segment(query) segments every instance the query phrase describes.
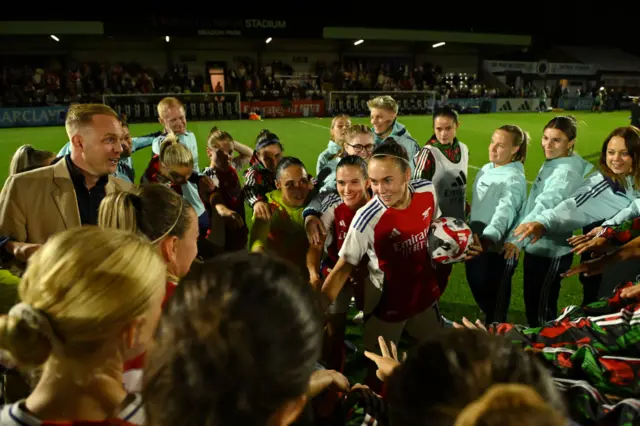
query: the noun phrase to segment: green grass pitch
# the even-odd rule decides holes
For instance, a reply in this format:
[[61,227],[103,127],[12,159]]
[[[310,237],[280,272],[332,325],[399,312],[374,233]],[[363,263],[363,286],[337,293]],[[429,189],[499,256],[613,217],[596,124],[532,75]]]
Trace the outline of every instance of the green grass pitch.
[[[259,129],[267,128],[279,135],[285,146],[285,154],[298,157],[308,166],[309,172],[315,174],[316,157],[326,147],[329,137],[330,118],[302,118],[298,119],[268,119],[261,121],[190,122],[187,127],[195,133],[199,142],[200,167],[207,166],[207,160],[205,148],[206,138],[213,124],[231,133],[235,139],[252,146]],[[528,181],[533,180],[543,161],[543,156],[540,143],[543,128],[547,121],[553,117],[553,113],[495,113],[497,114],[462,115],[458,136],[470,148],[470,161],[468,193],[470,197],[472,183],[478,168],[482,167],[488,160],[488,146],[492,132],[502,124],[517,124],[530,133],[532,142],[528,149],[525,167]],[[20,145],[28,143],[38,148],[57,152],[68,140],[63,127],[41,127],[33,128],[0,129],[0,181],[4,182],[12,154]],[[628,113],[595,113],[586,112],[575,114],[580,121],[576,150],[584,157],[593,162],[597,161],[602,142],[610,131],[617,127],[629,124]],[[449,286],[442,300],[442,310],[444,315],[452,319],[460,319],[463,315],[475,319],[480,315],[465,279],[464,266],[460,264],[454,267]],[[432,133],[432,124],[429,116],[400,116],[399,121],[405,125],[422,147]],[[520,264],[514,276],[509,321],[519,323],[525,323],[522,284],[522,270]],[[576,278],[563,281],[559,307],[580,303],[582,296],[582,287]],[[145,149],[133,155],[137,179],[141,176],[151,155],[151,149]],[[160,124],[131,124],[131,131],[133,136],[146,134],[160,129]],[[353,118],[354,123],[368,123],[368,118]]]

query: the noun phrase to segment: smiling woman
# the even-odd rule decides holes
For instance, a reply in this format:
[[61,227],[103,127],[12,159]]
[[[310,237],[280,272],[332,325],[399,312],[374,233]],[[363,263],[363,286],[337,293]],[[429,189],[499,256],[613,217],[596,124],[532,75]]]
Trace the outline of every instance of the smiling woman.
[[267,220],[254,216],[254,222],[250,232],[250,249],[255,252],[267,252],[279,257],[290,261],[299,268],[301,273],[307,274],[306,261],[306,254],[308,250],[308,241],[306,235],[302,213],[308,203],[313,185],[303,164],[299,159],[292,157],[284,157],[278,164],[276,168],[276,190],[267,193],[267,203],[271,212],[271,220]]

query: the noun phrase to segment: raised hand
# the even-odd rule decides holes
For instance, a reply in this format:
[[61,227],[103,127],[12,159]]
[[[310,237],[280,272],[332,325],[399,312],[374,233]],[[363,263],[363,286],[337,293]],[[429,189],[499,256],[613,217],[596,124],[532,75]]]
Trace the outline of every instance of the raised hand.
[[514,236],[521,236],[516,242],[521,242],[530,236],[532,236],[531,245],[537,241],[546,233],[546,229],[541,223],[537,222],[531,222],[519,225],[514,231]]
[[[390,343],[391,351],[381,335],[378,339],[381,355],[376,354],[365,350],[365,356],[375,362],[377,366],[376,376],[382,381],[383,381],[392,374],[393,370],[401,364],[398,355],[397,348],[393,341]],[[404,361],[406,358],[406,352],[403,356]]]

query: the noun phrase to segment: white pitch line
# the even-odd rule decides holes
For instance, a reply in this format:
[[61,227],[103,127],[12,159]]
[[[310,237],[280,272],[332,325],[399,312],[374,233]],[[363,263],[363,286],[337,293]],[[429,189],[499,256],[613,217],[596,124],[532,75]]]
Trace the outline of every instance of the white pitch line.
[[[330,129],[330,127],[328,126],[321,125],[314,123],[309,122],[304,120],[299,120],[301,123],[325,129]],[[481,170],[481,167],[479,167],[469,164],[468,167],[475,170]],[[534,182],[528,181],[527,182],[528,184],[532,184]]]
[[299,122],[312,126],[313,126],[325,129],[330,129],[330,127],[328,126],[321,125],[313,123],[303,120],[299,120]]

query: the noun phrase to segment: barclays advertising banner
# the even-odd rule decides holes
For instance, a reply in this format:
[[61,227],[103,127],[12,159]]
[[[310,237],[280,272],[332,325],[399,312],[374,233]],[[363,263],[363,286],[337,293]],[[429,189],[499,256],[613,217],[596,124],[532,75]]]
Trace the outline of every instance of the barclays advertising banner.
[[66,113],[68,106],[47,106],[45,107],[31,107],[9,108],[0,108],[0,128],[41,126],[64,125]]
[[590,97],[568,97],[564,96],[559,99],[558,107],[567,110],[586,110],[588,111],[592,109],[594,101],[594,99]]

